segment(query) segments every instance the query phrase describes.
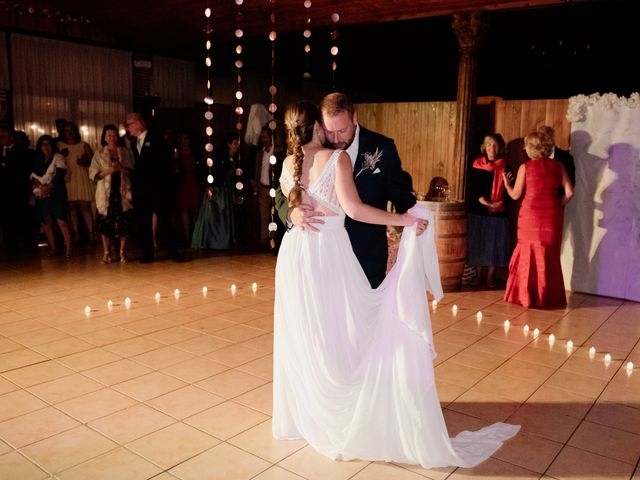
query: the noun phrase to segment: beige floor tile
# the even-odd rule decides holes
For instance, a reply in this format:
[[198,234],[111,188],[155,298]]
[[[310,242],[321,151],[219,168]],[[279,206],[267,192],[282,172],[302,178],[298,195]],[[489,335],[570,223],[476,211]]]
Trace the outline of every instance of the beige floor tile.
[[593,399],[565,390],[544,384],[527,400],[527,404],[541,406],[539,407],[552,408],[557,413],[582,419],[593,405]]
[[42,344],[32,347],[37,352],[50,358],[57,358],[92,349],[95,346],[78,338],[71,337],[64,339]]
[[3,374],[5,377],[21,387],[28,387],[61,378],[72,374],[75,372],[55,361],[45,361],[37,364],[16,369]]
[[247,392],[267,383],[267,380],[235,370],[228,370],[196,383],[197,386],[228,399],[232,398]]
[[12,392],[0,395],[0,422],[37,410],[41,409],[47,406],[45,402],[33,395],[23,390],[17,390]]
[[565,443],[575,430],[580,422],[580,418],[572,416],[565,415],[559,412],[552,406],[526,403],[511,416],[507,420],[508,423],[519,425],[522,427],[521,432],[542,437],[560,443]]
[[217,337],[235,343],[240,343],[265,334],[264,331],[255,328],[240,324],[237,324],[226,328],[218,330],[213,334]]
[[7,372],[22,367],[28,366],[48,360],[48,358],[41,354],[29,349],[22,349],[18,350],[14,350],[6,353],[0,354],[0,373]]
[[554,442],[543,438],[520,432],[504,444],[492,457],[524,468],[530,471],[540,473],[544,473],[563,447],[561,443]]
[[96,380],[106,385],[112,385],[145,375],[152,371],[151,369],[130,360],[124,359],[119,361],[91,369],[83,372],[83,374]]
[[218,362],[232,367],[236,367],[257,359],[263,357],[266,353],[240,345],[231,345],[226,347],[218,349],[204,356]]
[[263,330],[267,332],[273,332],[273,315],[269,314],[253,320],[245,322],[244,324],[251,327],[256,328]]
[[459,468],[447,478],[451,480],[537,480],[540,476],[539,474],[523,468],[494,458],[491,458],[481,464],[473,468]]
[[563,351],[560,349],[553,350],[531,347],[526,347],[512,357],[514,359],[542,365],[553,368],[557,368],[569,360],[569,356],[566,349]]
[[119,356],[100,348],[95,348],[87,351],[74,354],[56,359],[56,361],[74,370],[79,372],[117,361],[121,359]]
[[[254,309],[245,309],[243,308],[220,313],[216,315],[223,319],[231,321],[236,323],[245,324],[250,321],[255,320],[266,315],[262,312],[253,310]],[[271,308],[273,309],[273,305]]]
[[561,480],[573,480],[577,479],[586,480],[625,480],[630,478],[635,466],[626,463],[611,459],[569,446],[566,446],[552,464],[546,473],[552,477]]
[[597,423],[640,435],[640,409],[621,404],[602,401],[598,401],[589,412],[585,419],[591,422]]
[[371,462],[361,461],[334,461],[325,456],[318,453],[309,446],[307,446],[294,453],[279,463],[280,466],[290,471],[310,480],[324,480],[328,479],[337,480],[345,480],[350,478],[365,468]]
[[262,352],[267,353],[273,353],[273,333],[268,333],[255,337],[241,343],[240,345]]
[[174,419],[160,412],[145,405],[138,404],[123,410],[118,411],[105,417],[89,422],[88,425],[106,436],[119,443],[124,444],[163,428],[175,422]]
[[136,333],[117,326],[112,326],[87,333],[80,335],[79,337],[93,345],[102,347],[107,345],[126,340],[131,338],[136,337]]
[[256,388],[234,398],[234,402],[244,405],[267,415],[271,416],[273,411],[273,396],[272,383],[270,382],[262,386]]
[[435,375],[440,380],[455,384],[467,388],[469,388],[478,382],[489,373],[486,371],[456,363],[452,358],[444,363],[435,367]]
[[28,388],[30,392],[49,403],[54,404],[77,397],[103,388],[103,385],[81,374],[73,374],[48,382],[32,386]]
[[205,335],[198,333],[198,336],[191,339],[180,342],[173,345],[174,347],[196,355],[204,355],[229,346],[233,345],[232,343],[209,335]]
[[467,391],[467,388],[461,386],[436,379],[436,385],[439,399],[442,407],[444,407],[457,399],[462,394]]
[[448,409],[452,410],[492,422],[503,422],[519,408],[520,403],[494,393],[478,391],[475,387],[466,392],[456,399],[456,401],[448,405]]
[[35,319],[24,319],[19,321],[10,323],[6,323],[0,324],[0,334],[6,337],[10,337],[18,335],[27,332],[36,332],[42,329],[47,328],[47,325]]
[[183,422],[208,433],[220,439],[225,440],[247,430],[268,419],[268,416],[256,411],[233,402],[225,402],[188,418]]
[[23,345],[16,342],[7,338],[0,338],[0,354],[2,354],[10,352],[17,350],[23,349],[24,347]]
[[640,435],[638,435],[613,428],[585,421],[580,425],[567,444],[577,448],[601,455],[613,459],[618,460],[635,465],[640,457]]
[[225,399],[194,386],[187,386],[150,400],[145,403],[156,409],[176,419],[181,420],[226,401]]
[[78,422],[61,412],[51,407],[46,407],[0,423],[0,438],[17,448],[25,446],[73,428],[79,425]]
[[278,466],[273,466],[253,478],[253,480],[303,480],[303,478]]
[[11,336],[12,340],[26,346],[32,346],[64,339],[70,337],[66,333],[54,328],[47,327],[39,330],[27,332]]
[[177,378],[187,383],[194,383],[230,369],[229,367],[204,357],[197,357],[189,360],[174,364],[162,369],[162,372]]
[[227,444],[223,443],[171,469],[171,473],[184,480],[247,480],[270,467],[269,463],[237,448]]
[[449,435],[452,438],[456,436],[461,432],[466,430],[473,431],[478,430],[490,424],[490,422],[462,413],[447,408],[443,410],[443,414]]
[[147,337],[166,345],[173,345],[199,336],[198,332],[182,326],[173,327],[151,333],[147,335]]
[[155,474],[159,474],[162,470],[150,462],[131,452],[123,448],[118,448],[58,474],[57,475],[58,480],[112,480],[116,479],[137,480],[144,480],[152,478]]
[[57,404],[56,407],[72,417],[83,423],[86,423],[132,406],[137,403],[134,399],[108,388],[104,388],[79,397]]
[[[354,480],[425,480],[425,476],[423,476],[401,467],[390,463],[375,462],[368,465],[351,478]],[[424,470],[426,476],[428,474],[428,470]]]
[[238,367],[237,366],[237,370],[262,378],[269,380],[271,380],[273,376],[273,356],[274,355],[270,354],[263,357],[247,363]]
[[0,442],[0,456],[13,451],[13,448],[6,443],[1,441]]
[[0,395],[14,391],[20,389],[20,387],[16,384],[0,376]]
[[50,478],[50,475],[35,465],[19,453],[17,451],[0,455],[0,478],[10,480],[40,480]]
[[277,440],[273,438],[271,421],[267,420],[227,440],[227,443],[234,445],[252,454],[272,463],[276,463],[307,445],[306,441],[302,440]]
[[139,336],[104,346],[105,349],[124,358],[132,357],[164,346],[163,344],[145,336]]
[[174,348],[169,346],[165,346],[130,358],[133,360],[157,371],[175,364],[194,358],[194,355],[179,349]]
[[455,355],[452,359],[454,362],[462,365],[469,366],[482,370],[491,371],[503,364],[507,360],[503,357],[481,352],[480,351],[472,352],[468,350],[463,350]]
[[545,385],[553,386],[565,390],[587,397],[594,399],[600,395],[606,386],[607,382],[599,379],[565,371],[557,371],[546,381]]
[[56,473],[69,468],[114,449],[118,447],[117,444],[89,428],[85,426],[80,426],[71,430],[66,431],[30,445],[22,449],[23,454],[35,461],[49,472]]
[[138,439],[126,445],[130,449],[142,457],[165,469],[169,469],[190,458],[220,443],[220,440],[213,437],[182,423],[176,423]]
[[152,372],[148,374],[111,386],[112,388],[141,402],[151,399],[180,388],[186,385],[185,382],[159,372]]
[[[212,335],[221,330],[238,325],[234,322],[220,318],[216,316],[210,316],[185,324],[185,327],[201,333],[206,333]],[[232,340],[228,340],[226,341],[233,342]]]
[[492,393],[519,403],[523,403],[539,388],[540,384],[536,381],[519,378],[511,377],[497,373],[491,373],[486,377],[479,381],[473,388],[481,392],[488,393]]
[[543,365],[511,358],[505,363],[498,368],[497,368],[495,372],[509,377],[520,378],[542,384],[544,382],[554,374],[554,369]]

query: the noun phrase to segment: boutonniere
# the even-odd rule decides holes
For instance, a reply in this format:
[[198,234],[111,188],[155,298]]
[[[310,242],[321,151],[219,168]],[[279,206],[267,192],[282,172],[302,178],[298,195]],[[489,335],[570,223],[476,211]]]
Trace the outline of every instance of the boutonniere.
[[362,173],[367,170],[371,170],[372,171],[376,170],[376,166],[382,157],[383,151],[376,148],[376,151],[372,154],[368,152],[364,153],[363,152],[364,160],[360,169],[357,173],[354,178],[356,178]]

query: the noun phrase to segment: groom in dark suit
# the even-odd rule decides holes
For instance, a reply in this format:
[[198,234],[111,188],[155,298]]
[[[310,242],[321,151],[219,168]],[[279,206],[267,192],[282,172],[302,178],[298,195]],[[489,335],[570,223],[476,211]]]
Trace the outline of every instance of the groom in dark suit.
[[[359,196],[364,203],[386,210],[388,201],[392,202],[397,212],[404,213],[416,203],[406,176],[401,167],[401,162],[394,141],[378,133],[365,129],[357,123],[357,114],[349,97],[342,93],[331,93],[323,98],[320,107],[327,144],[334,148],[346,150],[352,160],[354,179]],[[377,287],[384,279],[386,271],[388,255],[388,247],[385,226],[362,223],[347,217],[345,224],[354,251],[372,287]],[[315,230],[314,223],[323,223],[320,212],[314,211],[308,204],[302,204],[287,214],[287,201],[281,193],[277,198],[278,211],[282,219],[300,228],[308,228]],[[427,221],[419,219],[417,225],[418,235],[426,229]]]

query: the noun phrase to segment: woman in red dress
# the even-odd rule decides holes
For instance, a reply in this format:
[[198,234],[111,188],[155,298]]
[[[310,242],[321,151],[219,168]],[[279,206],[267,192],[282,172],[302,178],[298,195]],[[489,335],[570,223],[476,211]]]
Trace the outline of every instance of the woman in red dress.
[[[573,194],[573,187],[565,169],[559,161],[548,158],[553,148],[553,143],[548,135],[538,132],[532,132],[524,138],[525,150],[531,161],[520,166],[514,186],[510,186],[512,174],[503,174],[503,182],[510,197],[517,200],[525,193],[519,213],[517,231],[518,241],[509,264],[509,273],[504,300],[527,307],[561,307],[566,305],[566,298],[560,259],[564,206]],[[564,188],[564,195],[559,195],[560,187]]]

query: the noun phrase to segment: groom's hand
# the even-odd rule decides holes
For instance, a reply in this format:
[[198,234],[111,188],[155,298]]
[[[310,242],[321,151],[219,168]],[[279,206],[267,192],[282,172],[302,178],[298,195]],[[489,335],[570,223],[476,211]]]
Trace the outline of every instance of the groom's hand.
[[416,224],[416,235],[419,236],[425,231],[428,225],[428,220],[418,218]]
[[303,229],[308,228],[313,231],[320,231],[312,224],[324,224],[324,221],[318,217],[324,216],[324,213],[319,211],[314,210],[312,205],[306,203],[302,203],[291,210],[289,215],[291,222],[297,227]]

